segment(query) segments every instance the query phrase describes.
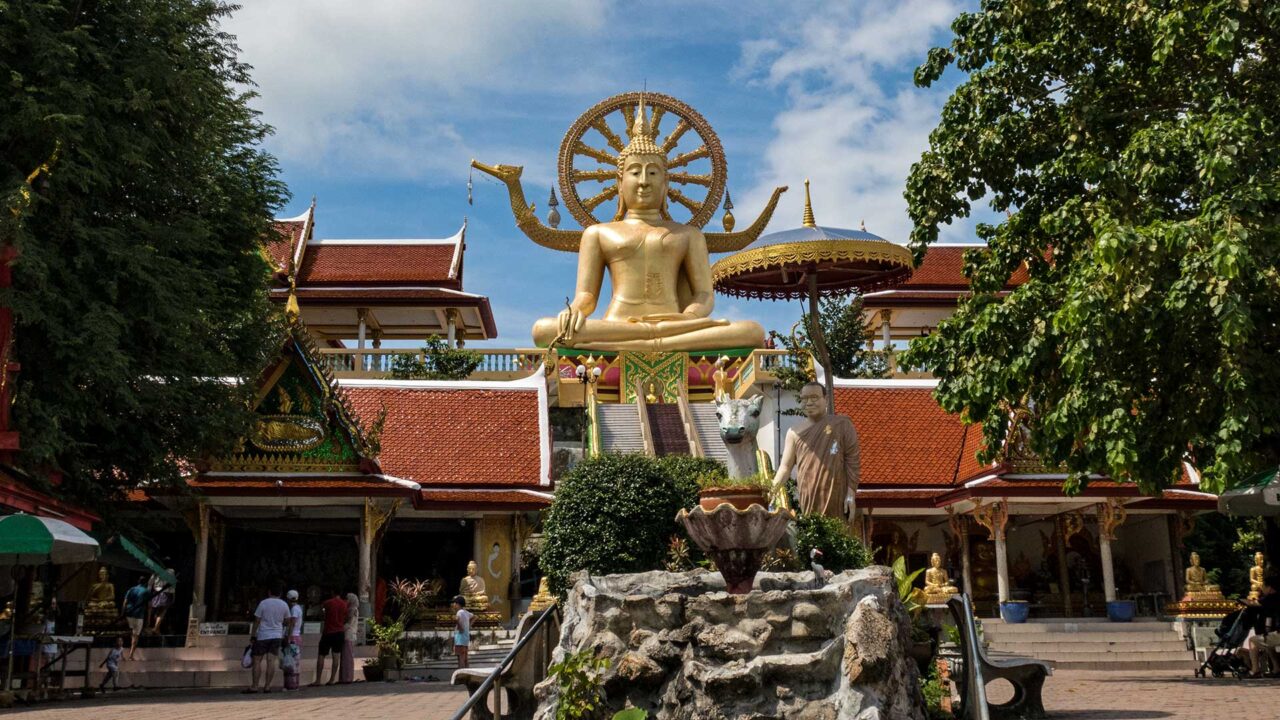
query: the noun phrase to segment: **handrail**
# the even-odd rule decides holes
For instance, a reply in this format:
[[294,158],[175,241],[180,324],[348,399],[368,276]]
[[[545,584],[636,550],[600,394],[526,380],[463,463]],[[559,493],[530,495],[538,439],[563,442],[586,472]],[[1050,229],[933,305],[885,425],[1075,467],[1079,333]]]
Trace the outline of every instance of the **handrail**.
[[534,638],[547,618],[558,612],[558,605],[553,605],[542,611],[527,632],[519,638],[513,648],[492,672],[487,677],[456,713],[452,716],[451,720],[462,720],[468,712],[492,690],[497,681],[499,675],[511,665],[520,651]]
[[684,426],[690,449],[690,453],[695,457],[704,457],[704,453],[697,430],[693,423],[693,419],[688,399],[688,392],[687,385],[682,385],[677,399],[682,422]]
[[964,665],[964,683],[960,688],[962,720],[990,720],[978,644],[978,639],[972,604],[967,594],[961,593],[951,597],[947,602],[947,606],[953,616],[960,633],[962,658]]
[[638,413],[640,425],[640,431],[645,454],[649,456],[656,456],[656,451],[653,438],[647,411],[647,405],[644,394],[643,383],[641,380],[636,380],[636,405]]

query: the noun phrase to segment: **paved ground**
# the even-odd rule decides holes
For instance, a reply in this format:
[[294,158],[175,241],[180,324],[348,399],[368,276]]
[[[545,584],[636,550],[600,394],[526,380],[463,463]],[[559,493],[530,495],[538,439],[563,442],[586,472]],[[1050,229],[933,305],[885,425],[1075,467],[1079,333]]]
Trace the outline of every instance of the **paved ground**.
[[[166,720],[280,720],[284,718],[335,718],[339,720],[407,719],[418,720],[448,720],[465,698],[461,690],[439,683],[358,684],[328,688],[306,689],[298,693],[246,696],[234,691],[174,691],[150,693],[123,693],[102,699],[57,702],[11,712],[23,720],[100,720],[122,718],[162,717]],[[1045,703],[1053,720],[1243,720],[1276,717],[1280,699],[1280,680],[1238,681],[1229,678],[1197,680],[1188,673],[1169,673],[1058,671],[1046,684]],[[992,684],[992,699],[998,699],[1000,688]]]

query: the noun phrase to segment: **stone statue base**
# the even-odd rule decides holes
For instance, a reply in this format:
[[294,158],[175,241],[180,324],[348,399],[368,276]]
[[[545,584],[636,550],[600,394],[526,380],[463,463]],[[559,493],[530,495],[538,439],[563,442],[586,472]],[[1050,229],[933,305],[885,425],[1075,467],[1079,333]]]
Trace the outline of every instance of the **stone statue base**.
[[[479,612],[474,612],[471,625],[473,630],[477,629],[501,627],[502,617],[500,613],[490,610]],[[456,624],[456,613],[450,608],[434,612],[433,627],[438,630],[452,630]]]
[[[906,652],[911,645],[909,623],[888,568],[876,567],[838,574],[818,589],[812,573],[759,573],[751,593],[730,596],[721,574],[698,570],[682,573],[653,572],[592,578],[580,573],[563,609],[560,639],[551,661],[560,662],[569,653],[587,649],[613,661],[602,677],[606,694],[605,718],[627,707],[644,708],[651,718],[690,720],[749,717],[816,720],[871,717],[922,720],[926,716],[918,690],[918,670]],[[552,678],[536,686],[537,720],[553,719],[558,687]]]
[[945,605],[958,591],[956,592],[948,592],[936,593],[924,592],[922,596],[925,605]]
[[1164,609],[1164,614],[1190,618],[1220,618],[1237,609],[1237,604],[1225,598],[1220,592],[1208,591],[1204,592],[1187,593],[1179,602],[1167,604]]

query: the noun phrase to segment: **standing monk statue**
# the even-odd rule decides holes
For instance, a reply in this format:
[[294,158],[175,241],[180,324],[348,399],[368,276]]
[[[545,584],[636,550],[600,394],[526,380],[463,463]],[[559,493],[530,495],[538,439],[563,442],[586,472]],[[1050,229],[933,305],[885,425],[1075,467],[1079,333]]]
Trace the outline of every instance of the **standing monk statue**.
[[842,415],[828,414],[825,387],[820,383],[810,382],[801,389],[798,400],[807,419],[804,423],[788,431],[781,461],[774,479],[775,494],[784,487],[794,467],[796,472],[801,512],[808,514],[820,514],[851,521],[855,508],[854,497],[860,474],[860,448],[857,433],[850,419]]

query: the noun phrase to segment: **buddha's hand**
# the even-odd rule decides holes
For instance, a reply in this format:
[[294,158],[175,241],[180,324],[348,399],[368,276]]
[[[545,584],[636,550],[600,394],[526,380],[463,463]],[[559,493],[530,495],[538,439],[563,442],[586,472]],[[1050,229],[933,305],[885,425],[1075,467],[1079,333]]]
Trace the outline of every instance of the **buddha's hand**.
[[627,321],[633,323],[685,322],[697,321],[699,325],[707,327],[729,325],[729,321],[702,317],[691,313],[658,313],[635,317],[628,317]]
[[571,341],[576,333],[581,330],[585,323],[587,315],[575,306],[571,305],[559,313],[557,319],[557,325],[560,335],[565,342]]

